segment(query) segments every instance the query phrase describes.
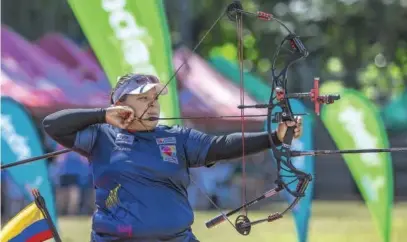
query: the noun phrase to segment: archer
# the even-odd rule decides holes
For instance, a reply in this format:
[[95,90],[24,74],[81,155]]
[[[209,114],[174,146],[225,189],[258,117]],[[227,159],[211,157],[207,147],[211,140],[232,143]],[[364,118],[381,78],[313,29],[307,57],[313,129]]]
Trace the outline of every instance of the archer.
[[[111,107],[94,109],[72,109],[64,110],[48,115],[43,122],[44,130],[58,143],[87,157],[90,163],[96,195],[96,211],[93,217],[91,237],[93,241],[115,241],[120,239],[166,241],[197,241],[191,229],[194,217],[193,212],[188,200],[187,189],[190,182],[189,168],[202,166],[211,167],[219,160],[236,158],[242,155],[242,139],[244,139],[246,154],[251,154],[269,149],[271,145],[268,132],[248,133],[235,133],[219,136],[210,135],[187,127],[157,125],[160,114],[160,106],[157,100],[158,96],[167,94],[167,88],[154,76],[148,75],[128,74],[120,78],[111,94]],[[273,133],[274,144],[281,144],[288,126],[295,126],[294,138],[300,137],[302,126],[301,118],[297,118],[297,122],[282,122]]]

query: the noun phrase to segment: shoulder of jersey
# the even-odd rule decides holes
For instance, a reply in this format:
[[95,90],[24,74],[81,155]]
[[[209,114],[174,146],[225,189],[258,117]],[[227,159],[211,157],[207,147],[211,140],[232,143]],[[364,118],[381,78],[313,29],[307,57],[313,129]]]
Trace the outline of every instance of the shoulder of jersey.
[[171,130],[176,129],[174,130],[178,129],[182,129],[182,127],[178,125],[169,126],[167,125],[161,125],[161,124],[157,126],[157,129],[160,130]]
[[[174,132],[181,132],[186,129],[185,127],[178,125],[174,125],[170,126],[166,125],[161,125],[161,124],[157,126],[157,130],[161,131]],[[101,126],[104,129],[119,131],[121,129],[119,128],[106,123],[101,124]]]
[[174,125],[170,126],[166,125],[158,125],[157,128],[159,131],[164,131],[172,133],[173,132],[177,132],[181,133],[185,132],[187,128],[184,127],[179,125]]
[[114,131],[118,131],[119,133],[120,129],[121,128],[119,128],[107,123],[102,123],[104,124],[100,124],[100,126],[99,126],[101,130],[108,131],[106,130]]

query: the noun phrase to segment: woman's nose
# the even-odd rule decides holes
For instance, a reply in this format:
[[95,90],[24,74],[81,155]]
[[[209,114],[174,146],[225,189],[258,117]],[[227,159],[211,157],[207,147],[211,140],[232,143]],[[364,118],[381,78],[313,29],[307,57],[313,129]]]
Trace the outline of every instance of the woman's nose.
[[153,101],[150,102],[150,106],[156,106],[158,104],[158,100],[155,98],[151,100]]

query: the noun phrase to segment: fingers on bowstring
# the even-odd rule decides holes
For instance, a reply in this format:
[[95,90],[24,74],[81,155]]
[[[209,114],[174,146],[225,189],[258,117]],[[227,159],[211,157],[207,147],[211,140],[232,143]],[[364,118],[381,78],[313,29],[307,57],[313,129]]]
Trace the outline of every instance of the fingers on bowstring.
[[126,129],[128,126],[128,124],[126,124],[125,120],[119,120],[116,125],[117,126],[122,129]]
[[134,117],[133,117],[132,113],[128,112],[124,113],[123,112],[120,116],[122,124],[123,123],[127,123],[131,121]]
[[132,111],[128,113],[128,115],[125,120],[126,123],[130,123],[133,122],[134,119],[136,119],[135,115],[133,111]]
[[124,114],[123,112],[123,118],[121,124],[126,127],[127,127],[133,122],[135,118],[133,110],[129,109],[128,108]]
[[131,118],[129,118],[125,119],[122,123],[125,127],[127,127],[131,124],[134,119],[132,115]]

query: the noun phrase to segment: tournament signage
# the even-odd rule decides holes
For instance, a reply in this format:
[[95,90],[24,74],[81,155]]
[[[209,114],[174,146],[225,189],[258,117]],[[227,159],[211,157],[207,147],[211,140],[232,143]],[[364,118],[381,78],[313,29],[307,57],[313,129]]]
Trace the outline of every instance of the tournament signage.
[[[7,97],[1,97],[1,104],[2,104],[0,120],[1,128],[1,161],[2,165],[37,156],[43,155],[44,151],[38,129],[33,122],[31,117],[24,108],[24,107],[12,99]],[[48,169],[45,159],[9,168],[6,170],[14,181],[21,189],[29,201],[33,200],[31,193],[31,189],[38,189],[44,198],[52,219],[55,224],[57,223],[57,217],[53,194],[48,174]]]

